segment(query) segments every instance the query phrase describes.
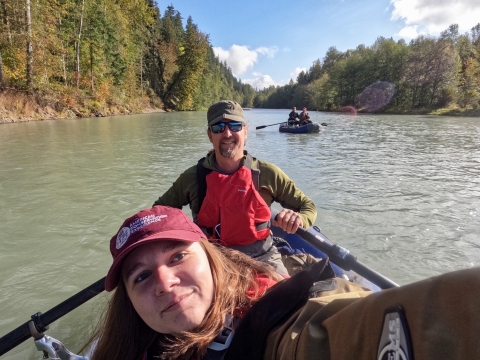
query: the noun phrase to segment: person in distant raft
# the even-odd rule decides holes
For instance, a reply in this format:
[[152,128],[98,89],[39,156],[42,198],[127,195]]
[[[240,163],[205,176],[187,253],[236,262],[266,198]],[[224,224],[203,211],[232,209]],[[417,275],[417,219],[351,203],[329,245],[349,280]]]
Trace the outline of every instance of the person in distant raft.
[[245,121],[242,107],[236,101],[222,100],[212,105],[207,112],[207,135],[214,148],[207,156],[181,174],[173,184],[154,204],[180,208],[188,204],[191,209],[194,220],[205,232],[209,240],[240,251],[258,260],[266,262],[274,266],[277,272],[286,275],[287,271],[282,262],[281,255],[273,244],[270,228],[270,205],[275,201],[280,203],[284,208],[278,215],[273,223],[289,233],[295,233],[299,226],[309,228],[315,221],[317,214],[314,204],[281,169],[270,163],[256,159],[244,150],[248,127]]
[[300,114],[299,119],[300,117],[300,121],[299,125],[305,125],[312,122],[310,119],[310,115],[308,114],[307,109],[308,108],[304,107],[302,112]]
[[288,123],[289,125],[293,125],[298,124],[299,120],[299,115],[296,110],[296,107],[293,107],[292,111],[289,114]]

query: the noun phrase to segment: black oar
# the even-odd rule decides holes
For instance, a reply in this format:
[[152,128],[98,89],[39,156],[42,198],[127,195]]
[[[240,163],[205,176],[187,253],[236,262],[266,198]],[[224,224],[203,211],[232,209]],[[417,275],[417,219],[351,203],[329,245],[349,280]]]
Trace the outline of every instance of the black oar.
[[356,256],[351,253],[346,249],[338,245],[333,243],[321,233],[316,235],[307,231],[306,229],[299,227],[296,233],[298,235],[304,240],[319,250],[328,255],[331,261],[346,271],[353,270],[361,276],[383,289],[398,287],[399,285],[372,269],[363,264],[357,260]]
[[[271,126],[278,125],[286,123],[287,122],[280,122],[282,123],[277,123],[273,124],[260,126],[256,127],[256,130],[265,128],[266,127]],[[327,123],[322,123],[319,125],[326,126],[327,126]]]
[[[51,309],[44,314],[38,313],[32,316],[32,319],[38,332],[42,333],[48,329],[48,325],[70,312],[87,301],[104,291],[105,278],[103,278],[74,295],[60,304]],[[29,327],[30,320],[1,338],[0,339],[0,356],[17,346],[31,337],[31,333]]]
[[256,127],[256,130],[265,128],[265,127],[277,125],[284,124],[285,122],[286,121],[279,123],[278,123],[267,125],[260,126]]
[[[302,239],[327,255],[331,261],[346,271],[353,270],[361,276],[383,289],[398,287],[399,285],[372,269],[371,269],[357,260],[356,256],[351,253],[346,249],[332,242],[324,235],[320,232],[316,235],[307,231],[307,230],[300,226],[296,232]],[[272,210],[272,221],[276,219],[278,212]]]

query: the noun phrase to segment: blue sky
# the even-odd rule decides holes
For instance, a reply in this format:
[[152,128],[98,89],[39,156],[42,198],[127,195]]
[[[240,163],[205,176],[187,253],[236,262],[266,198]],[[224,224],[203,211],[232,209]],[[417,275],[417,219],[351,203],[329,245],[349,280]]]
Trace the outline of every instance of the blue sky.
[[480,21],[480,0],[289,0],[243,0],[239,1],[219,0],[173,0],[168,3],[157,2],[163,15],[167,5],[173,5],[181,14],[185,22],[189,15],[203,33],[209,34],[211,43],[217,56],[222,60],[226,60],[237,78],[259,89],[273,85],[284,85],[291,79],[295,80],[299,72],[309,68],[316,59],[323,59],[328,48],[334,46],[341,51],[355,48],[361,44],[368,46],[372,45],[378,36],[396,39],[404,38],[407,42],[421,34],[437,35],[453,23],[459,24],[461,33],[467,31]]

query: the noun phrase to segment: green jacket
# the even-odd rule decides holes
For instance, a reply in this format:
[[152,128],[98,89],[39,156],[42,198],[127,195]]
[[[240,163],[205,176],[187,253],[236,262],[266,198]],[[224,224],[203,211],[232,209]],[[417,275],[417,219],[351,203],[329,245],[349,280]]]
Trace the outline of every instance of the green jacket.
[[[342,279],[335,279],[339,286],[331,291],[325,291],[308,300],[306,305],[293,314],[270,332],[264,346],[263,360],[346,360],[398,359],[415,360],[423,359],[448,360],[480,359],[480,285],[480,267],[448,273],[407,285],[374,293],[366,291],[357,285]],[[398,356],[401,351],[409,356],[404,357]],[[401,314],[398,321],[396,314]]]
[[309,291],[310,298],[304,304],[298,303],[298,293],[305,299],[303,292],[308,274],[304,271],[270,289],[246,314],[238,326],[225,360],[370,360],[374,359],[435,360],[480,359],[480,267],[452,272],[403,286],[374,293],[365,288],[342,278],[325,279],[316,263],[312,268],[313,275],[320,273],[321,278]]
[[[274,202],[280,203],[282,207],[298,212],[302,218],[303,222],[305,228],[309,228],[315,221],[317,214],[315,206],[312,200],[296,187],[294,182],[278,167],[270,163],[253,158],[253,162],[252,167],[256,167],[260,170],[259,181],[259,192],[262,197],[269,206]],[[173,207],[181,209],[184,206],[189,205],[194,217],[198,214],[199,210],[198,205],[198,189],[196,164],[183,172],[173,184],[154,204]],[[208,154],[203,164],[204,167],[211,170],[218,171],[215,165],[215,155],[213,152]],[[241,164],[245,162],[246,152]]]

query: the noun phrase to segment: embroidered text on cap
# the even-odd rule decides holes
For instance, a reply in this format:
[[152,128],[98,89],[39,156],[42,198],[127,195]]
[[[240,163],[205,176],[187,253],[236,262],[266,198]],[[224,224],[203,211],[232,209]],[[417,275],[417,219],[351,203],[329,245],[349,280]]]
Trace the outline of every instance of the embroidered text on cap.
[[157,216],[153,215],[148,215],[135,220],[127,227],[123,227],[119,232],[117,236],[116,243],[116,248],[119,249],[126,243],[130,235],[134,233],[144,227],[152,223],[157,222],[162,220],[162,219],[167,217],[167,215],[161,215]]

